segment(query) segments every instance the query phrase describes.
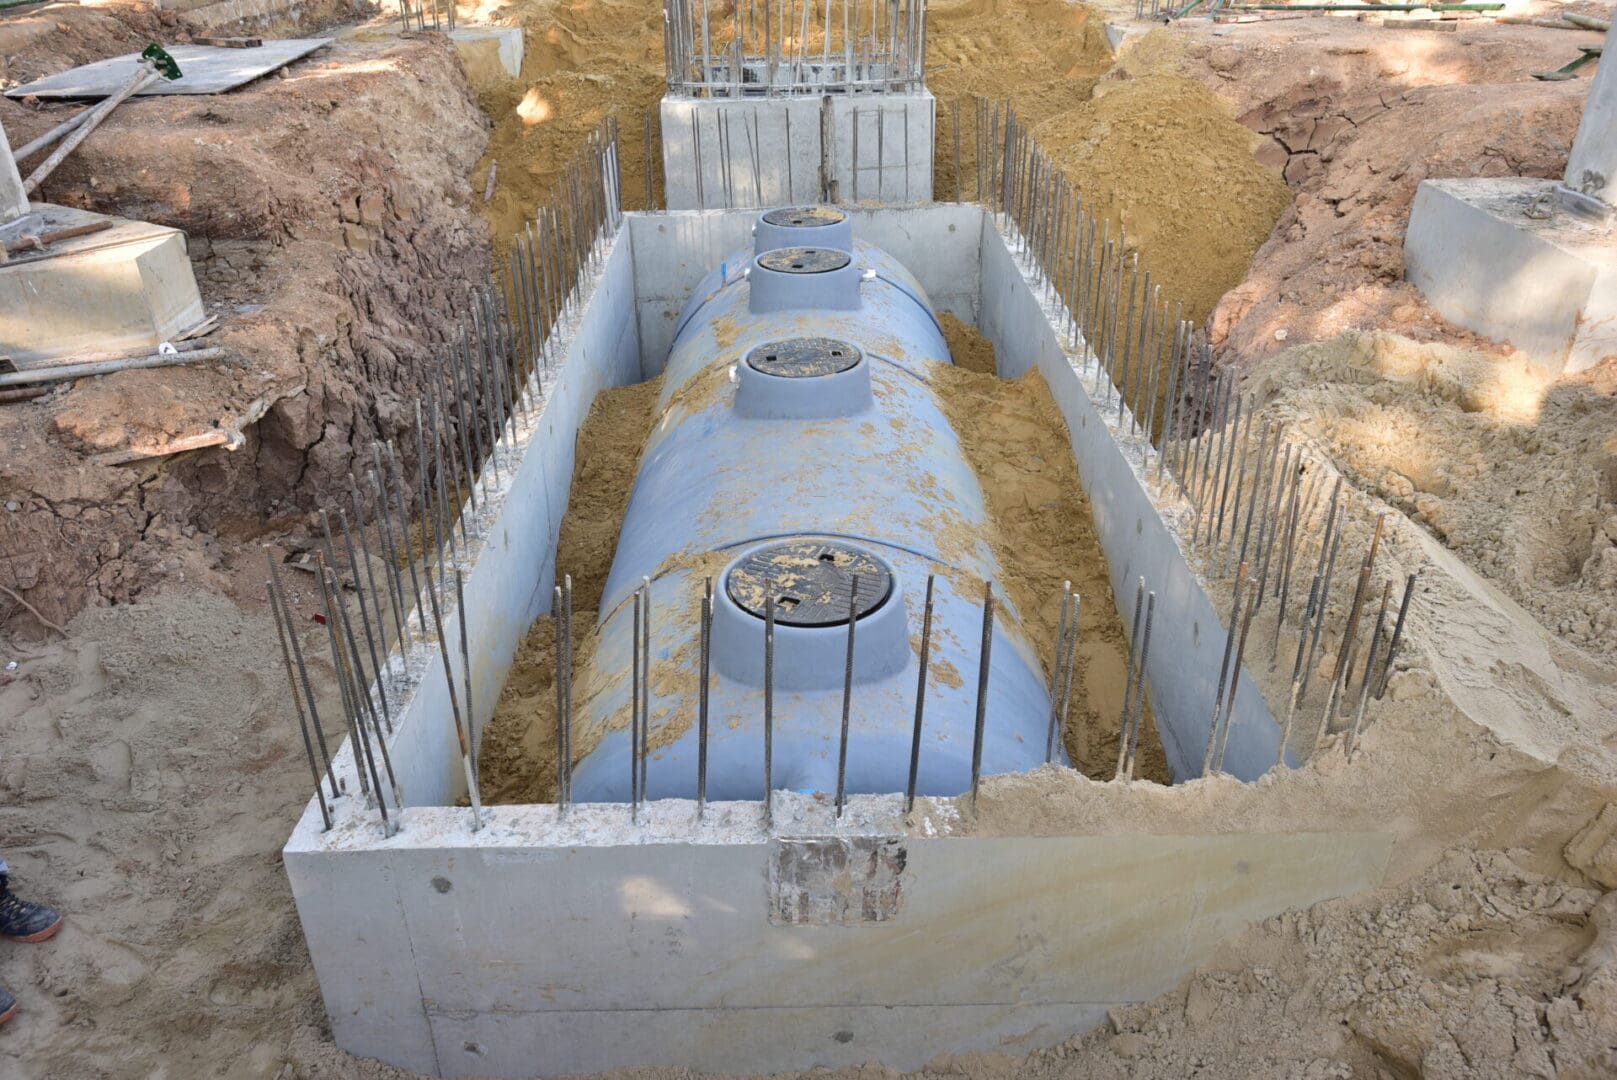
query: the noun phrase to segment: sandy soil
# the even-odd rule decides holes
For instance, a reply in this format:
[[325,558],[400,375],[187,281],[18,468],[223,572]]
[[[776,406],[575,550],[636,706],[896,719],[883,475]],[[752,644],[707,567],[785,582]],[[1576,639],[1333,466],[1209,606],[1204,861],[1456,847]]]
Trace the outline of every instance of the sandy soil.
[[[1063,733],[1065,746],[1078,769],[1091,778],[1110,779],[1116,771],[1129,633],[1111,590],[1108,567],[1094,528],[1090,502],[1079,481],[1067,427],[1041,375],[1034,369],[1014,380],[996,376],[993,345],[973,328],[947,315],[943,326],[957,366],[936,365],[929,372],[984,494],[990,519],[990,545],[1003,572],[1002,584],[1037,647],[1047,675],[1054,671],[1063,582],[1069,582],[1083,600],[1071,710]],[[1172,780],[1154,723],[1143,724],[1136,776],[1162,784]]]
[[[574,670],[587,670],[587,653],[602,592],[611,568],[623,517],[639,465],[639,456],[654,421],[661,377],[598,393],[578,437],[574,472],[557,548],[558,572],[572,577],[574,590]],[[493,717],[484,728],[478,765],[483,798],[491,804],[544,802],[553,800],[556,782],[555,693],[556,634],[554,619],[539,619],[519,647]],[[576,756],[581,758],[592,747],[588,739],[579,738]]]
[[[125,602],[167,581],[222,583],[241,541],[305,527],[307,512],[346,487],[346,474],[375,441],[401,435],[460,298],[488,261],[487,233],[470,206],[466,175],[481,149],[485,125],[450,46],[427,36],[381,43],[342,43],[229,95],[140,98],[121,107],[43,186],[46,199],[168,224],[186,230],[199,287],[220,327],[209,340],[230,353],[227,362],[113,375],[64,385],[37,401],[0,407],[0,505],[15,509],[0,515],[1,583],[21,594],[49,620],[60,623],[86,604]],[[143,8],[62,8],[0,19],[0,81],[9,82],[130,48],[157,32]],[[98,464],[93,455],[115,450],[160,448],[174,439],[217,430],[238,438],[236,450],[215,449],[122,466]],[[37,135],[61,116],[0,98],[0,115],[13,142]],[[15,603],[0,597],[0,620],[28,620]]]

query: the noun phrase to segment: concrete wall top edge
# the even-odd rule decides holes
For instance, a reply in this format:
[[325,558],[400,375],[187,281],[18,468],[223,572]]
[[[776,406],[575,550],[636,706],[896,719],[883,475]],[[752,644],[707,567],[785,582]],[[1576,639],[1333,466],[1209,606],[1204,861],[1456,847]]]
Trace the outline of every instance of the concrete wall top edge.
[[1324,838],[1392,839],[1392,832],[1360,829],[1274,828],[1197,829],[1184,822],[1168,828],[1143,828],[1121,817],[1088,829],[1021,829],[980,833],[955,799],[917,798],[914,814],[905,817],[899,796],[852,796],[840,822],[827,804],[806,795],[780,791],[776,797],[773,824],[765,824],[761,802],[709,802],[700,821],[693,800],[664,800],[642,805],[637,822],[631,820],[628,806],[617,804],[572,805],[563,818],[552,803],[484,808],[482,828],[473,832],[469,807],[407,807],[403,829],[384,839],[374,814],[337,823],[330,833],[320,833],[317,816],[312,829],[299,828],[285,847],[285,854],[320,856],[342,853],[405,853],[473,851],[518,854],[561,850],[626,847],[759,845],[806,839],[894,838],[909,841],[1021,838],[1057,840],[1104,836],[1199,837],[1226,836],[1312,836]]

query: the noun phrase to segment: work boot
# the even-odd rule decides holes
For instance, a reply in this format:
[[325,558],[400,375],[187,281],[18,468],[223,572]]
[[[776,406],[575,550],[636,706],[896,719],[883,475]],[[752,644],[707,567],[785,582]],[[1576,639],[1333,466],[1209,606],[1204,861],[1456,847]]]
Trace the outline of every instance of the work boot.
[[64,919],[56,910],[46,905],[23,900],[8,889],[8,876],[0,875],[0,937],[27,943],[41,942],[56,934]]

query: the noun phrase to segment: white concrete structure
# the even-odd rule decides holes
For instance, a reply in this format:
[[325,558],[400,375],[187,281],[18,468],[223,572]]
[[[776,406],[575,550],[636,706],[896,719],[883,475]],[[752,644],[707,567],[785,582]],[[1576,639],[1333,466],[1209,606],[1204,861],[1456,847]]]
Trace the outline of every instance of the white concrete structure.
[[[1370,832],[1259,833],[1223,826],[1152,835],[1119,821],[1081,834],[1031,826],[1012,835],[974,835],[970,808],[953,799],[923,799],[906,819],[899,796],[854,796],[840,823],[815,796],[777,792],[772,827],[758,803],[712,803],[700,821],[691,802],[670,799],[644,807],[633,825],[626,805],[493,807],[473,831],[437,647],[419,643],[390,684],[396,729],[388,742],[405,801],[400,831],[384,839],[377,814],[348,794],[335,801],[330,832],[311,802],[283,854],[336,1039],[346,1050],[438,1076],[559,1074],[640,1065],[677,1065],[701,1071],[761,1072],[876,1061],[909,1069],[944,1051],[1050,1046],[1102,1020],[1107,1007],[1156,996],[1206,959],[1220,940],[1254,919],[1376,885],[1389,859],[1390,837]],[[1171,608],[1148,670],[1156,715],[1176,776],[1197,771],[1225,632],[1146,488],[1150,451],[1117,408],[1090,400],[1099,367],[1069,351],[989,213],[948,203],[905,210],[853,210],[855,233],[906,261],[939,308],[980,324],[1013,375],[1037,364],[1062,409],[1117,587],[1143,572]],[[753,214],[737,211],[628,215],[561,337],[564,360],[546,375],[539,407],[502,452],[501,490],[485,501],[463,563],[476,730],[486,723],[522,635],[548,609],[557,532],[568,500],[576,433],[597,390],[657,374],[680,308],[705,271],[747,240]],[[1249,677],[1237,702],[1226,766],[1249,778],[1274,761],[1277,727]],[[347,792],[358,790],[351,746],[335,762]],[[443,613],[449,654],[459,655],[459,617]]]
[[1425,180],[1417,191],[1405,244],[1406,275],[1445,318],[1468,329],[1510,342],[1530,360],[1554,373],[1582,371],[1617,353],[1617,238],[1608,226],[1559,209],[1534,218],[1556,204],[1555,182],[1520,178]]
[[[1617,206],[1617,65],[1608,60],[1601,61],[1592,80],[1578,132],[1574,140],[1565,175],[1566,185],[1579,193],[1600,200],[1609,210]],[[1607,30],[1604,57],[1612,57],[1613,31]]]
[[18,251],[0,270],[0,353],[19,363],[156,345],[188,330],[203,320],[205,313],[188,256],[185,234],[177,229],[36,202],[31,208],[40,219],[28,232],[39,234],[110,220],[111,229],[51,243],[42,252]]
[[670,210],[771,206],[796,203],[837,202],[843,204],[911,205],[932,200],[935,100],[929,91],[861,95],[697,98],[667,95],[661,103],[661,128],[666,199]]
[[1527,178],[1427,179],[1417,190],[1404,245],[1405,275],[1443,317],[1465,328],[1512,344],[1534,363],[1553,373],[1581,371],[1617,352],[1617,150],[1617,64],[1602,63],[1591,83],[1588,100],[1571,150],[1564,183]]
[[23,183],[2,126],[0,126],[0,225],[19,218],[29,211],[29,201],[23,187]]

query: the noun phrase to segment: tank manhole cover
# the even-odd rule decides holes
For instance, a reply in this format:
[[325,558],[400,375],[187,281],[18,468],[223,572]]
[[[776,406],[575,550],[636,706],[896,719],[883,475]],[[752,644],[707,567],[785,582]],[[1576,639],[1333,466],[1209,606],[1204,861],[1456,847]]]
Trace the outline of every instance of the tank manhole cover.
[[758,263],[763,268],[781,273],[798,274],[812,274],[829,272],[841,269],[851,264],[851,256],[846,252],[826,248],[790,247],[772,250],[758,257]]
[[845,213],[832,207],[809,206],[780,208],[770,211],[763,216],[764,221],[772,226],[808,228],[838,224],[847,219]]
[[765,618],[766,600],[772,595],[776,602],[776,623],[804,628],[846,625],[853,578],[858,577],[857,613],[861,619],[881,606],[892,592],[892,575],[874,555],[848,544],[829,541],[804,540],[781,543],[751,553],[727,574],[726,591],[733,602],[756,617]]
[[857,364],[862,354],[856,346],[844,341],[820,337],[805,337],[768,343],[754,348],[747,356],[747,366],[760,373],[785,378],[809,378],[834,374],[848,370]]

